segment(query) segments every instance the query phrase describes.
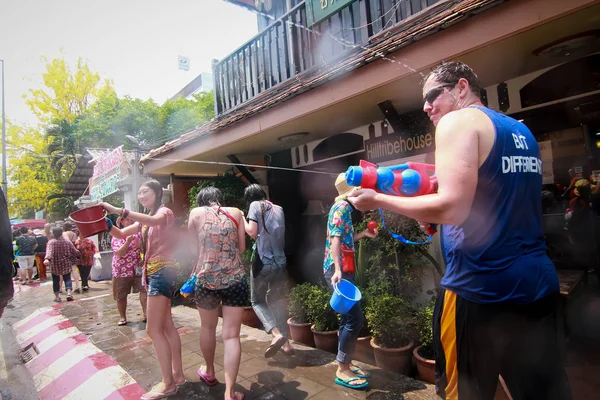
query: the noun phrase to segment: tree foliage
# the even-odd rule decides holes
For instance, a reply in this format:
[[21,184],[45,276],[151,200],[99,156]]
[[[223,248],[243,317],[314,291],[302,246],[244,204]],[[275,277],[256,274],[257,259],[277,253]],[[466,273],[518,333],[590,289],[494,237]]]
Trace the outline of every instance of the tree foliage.
[[52,60],[42,57],[46,70],[42,75],[44,87],[40,89],[30,89],[28,95],[23,96],[31,110],[38,118],[40,122],[47,123],[54,120],[59,121],[65,120],[72,123],[79,115],[83,114],[94,101],[100,92],[111,85],[110,81],[101,82],[100,75],[91,71],[89,67],[80,57],[77,62],[76,70],[72,72],[63,56]]
[[7,131],[7,155],[9,159],[9,180],[8,201],[11,214],[25,218],[33,218],[35,212],[44,209],[46,205],[46,197],[60,190],[61,184],[64,180],[65,176],[52,169],[50,157],[44,157],[46,152],[44,134],[35,128],[26,128],[10,124]]
[[123,144],[126,149],[133,146],[124,136],[131,135],[148,148],[155,148],[212,119],[214,115],[214,99],[212,93],[193,94],[192,99],[179,98],[168,100],[161,106],[151,99],[145,100],[133,98],[129,96],[118,97],[110,80],[102,80],[100,74],[93,72],[80,57],[72,69],[63,57],[50,60],[44,58],[43,87],[29,90],[23,97],[40,122],[40,127],[34,128],[11,126],[9,132],[11,147],[9,154],[9,198],[11,214],[21,217],[33,216],[33,212],[44,208],[55,219],[60,219],[72,211],[72,198],[60,196],[64,186],[73,172],[79,156],[85,154],[87,148],[101,148],[112,149]]

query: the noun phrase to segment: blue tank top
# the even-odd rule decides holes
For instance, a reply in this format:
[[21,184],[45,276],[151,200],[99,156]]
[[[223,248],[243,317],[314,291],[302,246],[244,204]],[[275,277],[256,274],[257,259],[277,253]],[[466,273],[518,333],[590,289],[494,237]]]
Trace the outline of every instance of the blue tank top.
[[516,304],[530,303],[545,296],[559,291],[558,278],[553,264],[546,254],[546,248],[543,236],[541,203],[542,169],[539,146],[530,130],[523,124],[514,119],[484,107],[474,107],[485,113],[492,121],[496,131],[495,141],[489,155],[478,171],[478,182],[471,210],[466,220],[459,226],[443,225],[441,229],[442,250],[446,263],[446,272],[441,282],[443,287],[470,301],[481,303],[493,303],[504,302]]

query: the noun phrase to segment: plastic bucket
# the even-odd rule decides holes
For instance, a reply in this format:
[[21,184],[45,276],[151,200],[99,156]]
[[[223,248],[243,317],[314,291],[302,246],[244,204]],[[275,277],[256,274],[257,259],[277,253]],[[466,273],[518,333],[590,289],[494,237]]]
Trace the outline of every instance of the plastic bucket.
[[92,236],[107,230],[107,224],[105,220],[106,214],[104,209],[100,206],[96,205],[73,212],[69,215],[69,219],[75,223],[82,237],[87,237]]
[[334,292],[330,300],[330,305],[338,314],[347,314],[349,311],[362,297],[360,290],[355,285],[343,278],[334,288]]

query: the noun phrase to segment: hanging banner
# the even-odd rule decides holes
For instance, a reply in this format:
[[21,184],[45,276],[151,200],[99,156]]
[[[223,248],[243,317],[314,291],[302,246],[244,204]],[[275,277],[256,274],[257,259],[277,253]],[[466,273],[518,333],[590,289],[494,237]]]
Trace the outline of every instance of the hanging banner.
[[93,170],[93,175],[89,182],[89,189],[90,195],[93,201],[99,201],[105,197],[119,190],[118,183],[132,174],[131,166],[121,146],[109,152],[102,152],[100,156],[95,159],[96,164]]

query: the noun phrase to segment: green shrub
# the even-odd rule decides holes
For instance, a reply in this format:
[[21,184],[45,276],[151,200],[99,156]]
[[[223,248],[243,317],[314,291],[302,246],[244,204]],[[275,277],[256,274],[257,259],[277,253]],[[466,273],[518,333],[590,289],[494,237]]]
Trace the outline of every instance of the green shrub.
[[392,294],[387,292],[379,293],[375,290],[371,290],[366,311],[366,318],[370,328],[374,340],[377,345],[387,348],[397,348],[405,346],[410,342],[411,332],[411,328],[414,324],[414,319],[411,307],[401,298],[397,297]]
[[434,359],[433,344],[433,330],[432,326],[433,320],[433,303],[432,303],[419,309],[416,314],[417,326],[422,347],[419,352],[424,357],[430,359]]
[[312,285],[309,283],[305,283],[294,286],[290,291],[289,298],[288,309],[290,317],[294,323],[309,323],[308,315],[307,302],[309,296],[312,291]]
[[324,285],[311,285],[311,290],[307,299],[307,312],[309,321],[314,325],[317,331],[324,332],[337,330],[339,325],[337,314],[331,307],[329,303],[331,296],[329,288]]
[[227,173],[211,179],[199,181],[197,185],[193,187],[188,191],[191,208],[197,207],[196,198],[199,191],[204,188],[213,186],[221,190],[223,197],[223,207],[236,207],[243,211],[246,207],[246,203],[243,198],[243,196],[246,185],[243,181],[231,173]]

